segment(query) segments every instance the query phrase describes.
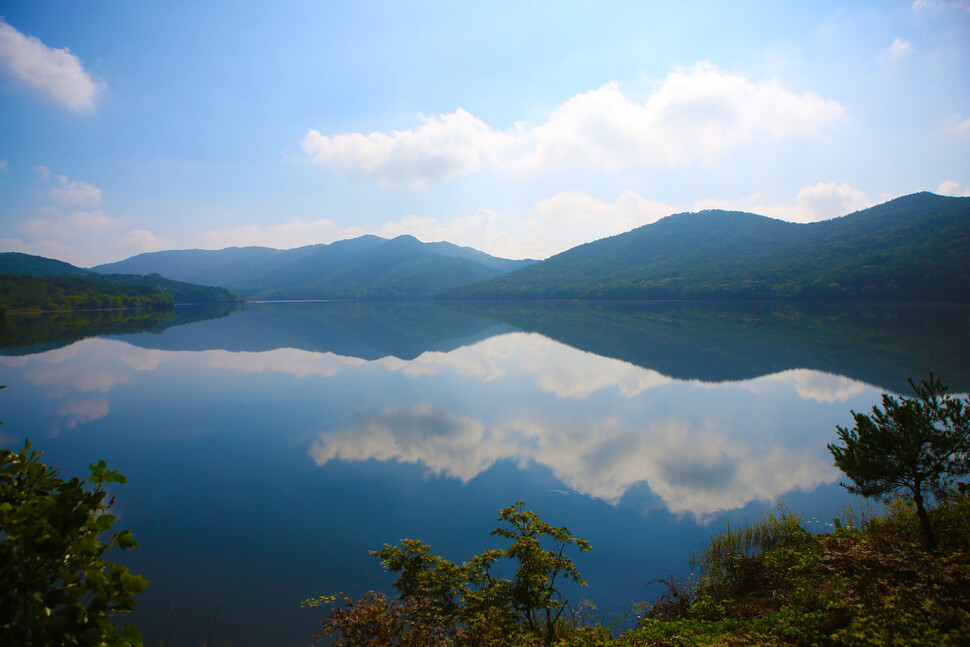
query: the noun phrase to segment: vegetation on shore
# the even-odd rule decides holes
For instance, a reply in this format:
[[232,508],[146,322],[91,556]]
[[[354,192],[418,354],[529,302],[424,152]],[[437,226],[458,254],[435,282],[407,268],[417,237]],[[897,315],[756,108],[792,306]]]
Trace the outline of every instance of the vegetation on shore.
[[170,309],[174,303],[172,295],[160,292],[146,285],[124,285],[100,280],[77,277],[20,275],[14,274],[0,274],[0,304],[8,313],[26,312],[119,309],[125,308]]
[[[854,413],[855,428],[839,428],[840,444],[828,445],[836,462],[850,480],[849,491],[889,500],[885,514],[875,515],[864,505],[833,520],[831,532],[816,532],[796,513],[782,508],[757,522],[713,535],[706,549],[692,560],[699,573],[697,580],[664,579],[667,590],[655,603],[635,605],[636,626],[616,635],[580,605],[570,605],[556,585],[560,575],[584,585],[575,563],[563,553],[571,547],[590,551],[590,544],[522,509],[522,502],[502,511],[499,520],[508,524],[492,532],[514,541],[508,549],[486,551],[459,565],[431,553],[427,545],[413,539],[374,552],[386,569],[399,574],[396,600],[371,592],[334,610],[323,623],[317,639],[336,636],[335,646],[347,647],[373,645],[482,647],[560,645],[564,646],[811,645],[961,645],[970,633],[970,499],[953,480],[970,472],[970,402],[949,397],[941,381],[932,377],[913,387],[916,396],[899,400],[888,396],[869,414]],[[498,578],[491,569],[500,559],[514,563],[513,579]],[[313,606],[337,602],[337,595],[306,601]]]
[[15,252],[0,253],[0,304],[8,313],[24,312],[95,310],[125,308],[169,308],[176,303],[242,302],[242,297],[222,288],[199,285],[170,280],[158,274],[139,275],[123,274],[100,274],[56,260]]

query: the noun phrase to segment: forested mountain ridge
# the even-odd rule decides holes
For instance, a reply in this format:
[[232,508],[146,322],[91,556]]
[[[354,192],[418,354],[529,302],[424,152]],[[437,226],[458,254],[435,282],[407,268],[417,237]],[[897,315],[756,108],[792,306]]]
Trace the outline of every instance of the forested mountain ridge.
[[714,210],[676,214],[620,235],[579,246],[534,265],[491,280],[454,289],[440,296],[445,299],[622,299],[825,300],[970,302],[970,198],[945,197],[923,192],[906,196],[832,220],[801,225],[749,213]]
[[241,298],[225,289],[170,280],[160,275],[100,274],[54,259],[14,252],[0,253],[0,304],[11,310],[35,310],[88,309],[169,305],[176,303],[203,303],[237,301]]
[[445,242],[423,243],[409,234],[389,239],[367,235],[356,238],[286,250],[259,247],[229,248],[221,250],[178,250],[141,254],[119,262],[93,267],[95,272],[115,272],[158,273],[171,278],[224,287],[254,297],[268,299],[355,299],[428,297],[455,286],[490,278],[535,262],[531,260],[513,260],[498,258],[473,249]]

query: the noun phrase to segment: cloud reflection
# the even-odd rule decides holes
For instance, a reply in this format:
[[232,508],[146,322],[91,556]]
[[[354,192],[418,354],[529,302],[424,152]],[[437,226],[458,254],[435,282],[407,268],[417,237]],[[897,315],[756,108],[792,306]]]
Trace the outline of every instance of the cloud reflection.
[[355,427],[320,435],[308,451],[319,466],[335,459],[354,461],[369,460],[423,463],[433,474],[444,474],[466,482],[486,470],[498,460],[509,457],[517,451],[515,444],[503,442],[489,433],[481,422],[424,404],[411,407],[389,408],[376,415],[364,419]]
[[792,369],[747,382],[749,390],[759,394],[759,384],[772,383],[781,383],[794,385],[797,394],[802,400],[823,403],[846,402],[851,398],[863,392],[867,388],[867,384],[834,374],[805,369]]
[[99,419],[107,415],[110,411],[110,406],[108,400],[101,398],[87,399],[72,400],[67,402],[60,407],[59,413],[65,420],[65,428],[72,429],[76,427],[80,424]]
[[614,418],[601,419],[591,427],[558,423],[550,420],[514,420],[492,426],[424,403],[416,406],[390,408],[363,420],[354,427],[320,434],[308,451],[318,466],[336,459],[352,461],[373,460],[423,464],[432,474],[449,476],[467,482],[501,460],[546,466],[568,487],[580,493],[615,504],[635,485],[645,482],[673,513],[691,513],[699,519],[720,511],[740,508],[755,500],[772,500],[792,490],[808,490],[838,477],[827,458],[774,446],[755,446],[731,440],[711,427],[698,427],[681,421],[665,420],[639,426]]

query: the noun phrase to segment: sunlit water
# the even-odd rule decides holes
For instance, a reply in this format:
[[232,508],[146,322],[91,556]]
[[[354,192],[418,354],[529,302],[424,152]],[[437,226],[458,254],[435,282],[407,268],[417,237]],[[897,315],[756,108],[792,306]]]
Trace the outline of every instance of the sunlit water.
[[[65,475],[85,475],[87,462],[104,458],[130,480],[116,489],[118,526],[132,529],[140,547],[115,556],[152,581],[134,617],[149,644],[198,644],[212,636],[212,645],[309,645],[324,610],[300,608],[301,600],[316,595],[390,588],[392,580],[367,551],[406,537],[421,539],[456,562],[501,543],[489,536],[499,510],[521,499],[545,519],[591,541],[593,552],[574,556],[590,586],[566,592],[571,601],[590,599],[607,620],[662,592],[652,579],[690,574],[689,557],[723,524],[755,518],[781,500],[823,529],[848,501],[826,447],[839,424],[850,424],[850,410],[868,410],[886,389],[904,392],[905,380],[933,368],[964,390],[970,376],[966,347],[933,328],[914,309],[855,312],[703,306],[536,306],[446,309],[426,304],[374,305],[302,303],[253,305],[217,318],[187,309],[156,325],[115,325],[110,335],[77,339],[68,325],[53,325],[49,340],[9,341],[41,322],[9,324],[1,363],[2,445],[19,447],[28,436]],[[966,309],[934,311],[940,330],[966,319]]]

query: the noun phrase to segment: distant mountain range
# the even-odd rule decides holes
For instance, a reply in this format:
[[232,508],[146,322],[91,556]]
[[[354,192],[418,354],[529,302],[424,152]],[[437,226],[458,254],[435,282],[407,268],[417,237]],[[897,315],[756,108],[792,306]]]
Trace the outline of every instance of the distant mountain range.
[[454,287],[491,278],[533,264],[534,260],[511,260],[494,257],[479,251],[445,242],[424,243],[409,235],[389,239],[368,235],[357,238],[287,250],[258,247],[231,248],[220,250],[176,250],[141,254],[119,262],[93,267],[94,272],[157,273],[177,280],[222,287],[260,299],[350,299],[427,298]]
[[626,233],[573,248],[535,265],[483,282],[452,289],[439,297],[447,300],[492,299],[666,300],[670,299],[743,300],[970,302],[970,198],[944,197],[924,192],[905,196],[871,208],[830,220],[801,225],[748,213],[715,210],[676,214]]
[[119,282],[146,283],[175,295],[176,301],[223,300],[232,296],[191,292],[191,284],[223,288],[256,299],[410,299],[435,297],[441,300],[755,300],[819,301],[970,302],[970,198],[945,197],[921,192],[828,221],[798,224],[749,213],[715,210],[676,214],[626,233],[579,246],[543,261],[503,259],[445,242],[423,243],[410,235],[387,239],[372,235],[287,250],[253,247],[216,250],[178,250],[148,253],[85,270],[62,262],[19,254],[0,254],[0,272],[99,277]]

